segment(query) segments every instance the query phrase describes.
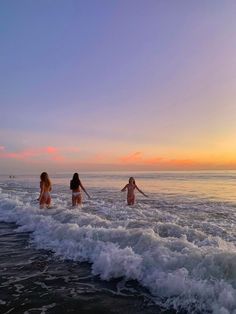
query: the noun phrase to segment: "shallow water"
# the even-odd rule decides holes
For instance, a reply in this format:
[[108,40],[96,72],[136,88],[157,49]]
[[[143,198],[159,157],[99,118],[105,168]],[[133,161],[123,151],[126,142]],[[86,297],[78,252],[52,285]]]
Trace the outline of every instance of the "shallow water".
[[37,250],[29,245],[29,233],[19,233],[15,231],[16,225],[7,223],[0,223],[0,242],[1,248],[0,263],[1,267],[0,288],[0,313],[7,313],[106,313],[145,313],[149,314],[154,313],[172,313],[163,310],[155,305],[150,298],[148,292],[144,289],[136,282],[129,281],[125,282],[122,278],[116,280],[106,281],[101,281],[98,276],[91,275],[91,266],[87,263],[80,263],[67,260],[67,262],[55,257],[52,252],[41,250]]
[[[57,313],[57,307],[64,304],[55,291],[69,298],[65,303],[68,308],[74,309],[78,301],[82,310],[88,313],[94,309],[90,308],[92,303],[101,304],[101,313],[112,313],[112,302],[118,302],[121,312],[138,313],[138,309],[141,305],[142,313],[158,313],[162,309],[180,311],[188,313],[236,313],[236,172],[173,172],[109,173],[81,173],[81,179],[91,196],[91,200],[84,199],[83,208],[71,209],[71,195],[68,187],[70,178],[67,174],[52,176],[53,186],[53,207],[49,210],[40,210],[36,201],[38,194],[38,176],[20,176],[12,180],[1,176],[0,189],[0,221],[7,223],[16,223],[18,227],[9,231],[10,235],[1,235],[2,247],[12,253],[14,264],[17,259],[25,266],[17,270],[18,276],[24,277],[25,268],[28,262],[31,268],[29,289],[42,289],[41,294],[48,293],[53,302],[44,303],[35,296],[35,309],[46,305],[45,312]],[[137,204],[132,207],[126,206],[126,194],[119,191],[127,182],[129,175],[135,176],[137,185],[148,194],[149,199],[137,194]],[[10,293],[8,289],[24,291],[24,297],[30,299],[27,295],[27,289],[12,286],[10,279],[11,273],[5,273],[5,298],[1,296],[0,305],[7,307],[5,302],[10,302],[14,308],[17,303],[17,295],[11,302],[6,300]],[[11,262],[3,252],[1,259],[2,264]],[[20,251],[18,257],[14,255],[18,245]],[[51,266],[56,271],[53,276],[49,270]],[[68,272],[72,272],[72,280],[67,278]],[[48,275],[54,277],[47,282]],[[4,224],[3,230],[10,227]],[[79,301],[75,298],[80,295]]]

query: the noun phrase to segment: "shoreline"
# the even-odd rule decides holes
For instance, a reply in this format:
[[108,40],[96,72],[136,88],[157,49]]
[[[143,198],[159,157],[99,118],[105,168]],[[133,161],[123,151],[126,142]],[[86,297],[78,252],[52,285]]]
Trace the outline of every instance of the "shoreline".
[[177,313],[174,311],[161,309],[159,306],[152,304],[152,301],[147,296],[139,294],[139,289],[144,290],[137,283],[131,282],[125,283],[135,292],[126,294],[118,290],[124,282],[122,278],[106,282],[91,274],[91,267],[89,263],[81,263],[65,260],[58,259],[53,253],[43,250],[38,250],[29,245],[30,237],[30,233],[26,232],[20,233],[15,230],[17,226],[15,223],[10,223],[0,222],[0,234],[1,252],[0,256],[1,274],[2,274],[0,284],[1,289],[0,296],[0,309],[1,313],[13,313],[17,314],[24,313],[40,313],[44,308],[47,313],[81,313],[88,314],[96,313],[107,314],[111,313],[148,314],[156,314],[160,313],[171,314]]

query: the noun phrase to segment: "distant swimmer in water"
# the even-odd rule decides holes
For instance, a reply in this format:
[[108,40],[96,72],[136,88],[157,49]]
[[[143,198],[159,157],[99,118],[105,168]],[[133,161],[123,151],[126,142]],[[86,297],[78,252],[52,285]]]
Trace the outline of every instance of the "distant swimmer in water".
[[148,197],[145,193],[140,190],[136,184],[134,178],[132,177],[129,178],[129,183],[125,185],[125,187],[121,190],[122,192],[126,190],[127,188],[127,204],[130,205],[134,205],[135,199],[135,195],[134,190],[136,189],[142,194],[146,197]]
[[39,200],[40,208],[45,208],[45,207],[49,208],[51,203],[51,197],[50,192],[52,189],[52,187],[51,182],[47,173],[46,172],[42,172],[40,176],[41,181],[40,182],[40,193]]
[[85,192],[89,199],[90,197],[90,196],[87,192],[83,185],[82,184],[81,179],[80,181],[78,173],[74,173],[72,180],[70,182],[70,188],[72,191],[72,205],[74,206],[83,204],[82,203],[82,194],[80,188]]

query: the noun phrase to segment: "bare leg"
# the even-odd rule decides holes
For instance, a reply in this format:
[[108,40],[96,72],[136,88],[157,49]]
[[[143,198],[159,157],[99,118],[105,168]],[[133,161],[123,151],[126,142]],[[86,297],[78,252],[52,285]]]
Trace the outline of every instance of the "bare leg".
[[76,206],[76,197],[72,195],[72,206]]
[[77,205],[81,205],[82,203],[82,199],[81,195],[78,195],[76,198],[76,203]]
[[130,207],[130,205],[134,205],[135,201],[135,197],[133,194],[132,196],[128,196],[127,199],[127,203]]

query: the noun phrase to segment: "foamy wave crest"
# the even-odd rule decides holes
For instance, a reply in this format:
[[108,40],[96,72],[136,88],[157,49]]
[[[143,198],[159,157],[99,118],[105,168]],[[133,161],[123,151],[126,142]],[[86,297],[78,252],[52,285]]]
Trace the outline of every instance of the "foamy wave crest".
[[[114,215],[108,205],[100,204],[93,201],[89,202],[81,209],[70,209],[60,206],[47,210],[41,210],[31,202],[30,196],[20,194],[16,195],[0,191],[0,221],[18,223],[17,231],[31,232],[31,240],[37,248],[51,250],[59,257],[76,261],[86,261],[92,263],[92,273],[99,276],[104,280],[121,277],[136,280],[150,291],[157,303],[168,308],[179,310],[183,309],[191,313],[199,313],[212,312],[217,314],[236,313],[236,252],[234,244],[225,241],[217,236],[210,236],[201,231],[175,224],[173,217],[166,222],[162,212],[156,209],[155,213],[160,219],[153,225],[153,217],[149,218],[152,209],[144,206],[143,211],[139,208],[119,208],[120,204],[116,204]],[[135,213],[140,214],[135,222]]]

